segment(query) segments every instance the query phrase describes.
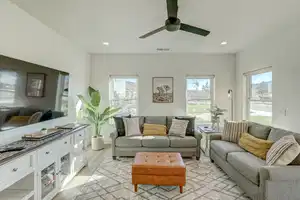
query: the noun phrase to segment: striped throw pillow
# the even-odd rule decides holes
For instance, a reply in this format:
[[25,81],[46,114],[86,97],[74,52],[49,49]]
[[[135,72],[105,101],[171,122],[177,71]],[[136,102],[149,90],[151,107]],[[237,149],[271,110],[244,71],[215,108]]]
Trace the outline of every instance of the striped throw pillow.
[[172,136],[184,137],[186,133],[186,131],[189,121],[187,120],[182,120],[172,119],[172,124],[169,131],[169,135]]
[[166,125],[156,124],[149,124],[145,123],[144,125],[143,134],[144,136],[155,135],[160,135],[164,136],[166,135],[167,129]]
[[231,142],[238,143],[239,140],[242,134],[248,131],[248,125],[247,121],[227,121],[225,120],[224,128],[222,136],[222,140]]
[[274,143],[268,152],[266,161],[267,165],[271,166],[272,165],[280,165],[285,166],[289,164],[299,155],[300,151],[300,146],[295,139],[293,135],[289,135],[283,137]]

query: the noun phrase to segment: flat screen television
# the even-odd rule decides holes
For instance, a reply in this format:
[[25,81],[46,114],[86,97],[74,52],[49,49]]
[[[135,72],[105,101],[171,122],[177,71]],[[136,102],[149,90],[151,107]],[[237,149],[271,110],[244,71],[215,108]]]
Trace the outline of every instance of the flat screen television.
[[35,64],[0,55],[0,131],[4,131],[19,127],[50,120],[65,116],[68,114],[68,101],[69,79],[69,73],[53,69]]

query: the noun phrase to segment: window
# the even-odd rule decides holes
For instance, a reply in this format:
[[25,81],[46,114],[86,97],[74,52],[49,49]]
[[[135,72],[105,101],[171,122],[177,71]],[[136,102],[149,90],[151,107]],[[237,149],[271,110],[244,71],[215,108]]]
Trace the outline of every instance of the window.
[[263,124],[270,125],[272,124],[272,73],[271,68],[267,68],[253,72],[247,73],[245,74],[246,80],[247,103],[246,104],[246,118],[251,121]]
[[130,115],[136,116],[138,113],[138,78],[135,76],[131,77],[125,76],[111,76],[109,82],[109,96],[110,106],[115,107],[120,107],[121,109],[118,114],[119,115],[127,115],[132,114]]
[[1,95],[0,104],[0,109],[6,107],[11,107],[15,105],[16,103],[16,93],[17,79],[18,75],[16,72],[5,70],[0,70],[0,97]]
[[211,122],[211,116],[209,110],[213,104],[214,96],[214,76],[204,76],[202,77],[187,77],[186,80],[186,114],[190,116],[196,116],[196,125],[203,124],[210,124]]
[[60,73],[58,77],[57,90],[56,108],[54,109],[62,111],[66,116],[68,113],[68,102],[69,84],[69,75],[64,73]]

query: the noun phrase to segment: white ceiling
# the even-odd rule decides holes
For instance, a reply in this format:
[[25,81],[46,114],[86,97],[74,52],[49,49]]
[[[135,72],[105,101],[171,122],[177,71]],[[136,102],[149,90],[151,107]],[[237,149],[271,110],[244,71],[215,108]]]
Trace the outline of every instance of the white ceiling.
[[[183,32],[162,32],[143,40],[137,37],[163,25],[167,17],[166,4],[166,0],[10,0],[46,25],[85,49],[91,53],[155,53],[157,48],[170,48],[172,52],[183,52],[188,53],[192,52],[211,53],[234,53],[269,33],[278,29],[290,21],[300,17],[300,0],[179,0],[179,11],[178,16],[182,22],[210,30],[211,34],[207,38]],[[224,40],[228,41],[228,45],[224,46],[219,45]],[[102,45],[103,41],[111,43],[108,47]]]

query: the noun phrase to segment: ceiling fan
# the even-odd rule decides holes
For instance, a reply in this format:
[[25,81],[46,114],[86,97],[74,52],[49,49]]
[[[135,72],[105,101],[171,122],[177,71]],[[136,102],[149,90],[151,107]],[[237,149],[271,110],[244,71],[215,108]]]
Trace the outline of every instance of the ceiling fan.
[[168,19],[165,21],[165,25],[161,27],[143,35],[138,38],[143,39],[144,39],[148,37],[164,30],[166,30],[170,32],[178,31],[179,30],[184,31],[202,36],[206,36],[210,34],[210,31],[193,26],[187,24],[181,23],[180,19],[178,17],[177,19],[178,7],[178,0],[166,0],[167,4]]

